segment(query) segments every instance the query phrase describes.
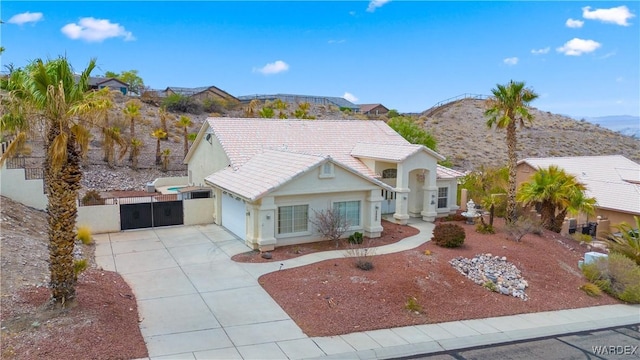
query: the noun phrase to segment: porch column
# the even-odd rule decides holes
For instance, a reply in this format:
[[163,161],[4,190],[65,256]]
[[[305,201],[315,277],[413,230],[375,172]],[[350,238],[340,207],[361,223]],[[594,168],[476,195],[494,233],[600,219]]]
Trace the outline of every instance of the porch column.
[[212,196],[213,196],[214,200],[213,212],[212,216],[213,216],[214,223],[220,226],[223,224],[221,223],[222,217],[219,215],[221,214],[222,190],[218,188],[214,188]]
[[258,229],[257,244],[257,248],[261,251],[271,251],[275,249],[276,240],[275,235],[276,226],[275,225],[276,217],[275,217],[277,206],[275,205],[273,197],[264,197],[262,201],[257,217],[256,221]]
[[421,213],[423,220],[429,222],[434,222],[437,215],[437,203],[438,201],[437,196],[438,188],[436,184],[436,171],[428,171],[425,175],[425,181],[423,187],[423,210]]
[[368,196],[366,197],[364,207],[364,225],[363,223],[364,236],[371,238],[375,238],[380,237],[383,230],[381,223],[381,202],[383,199],[380,194],[380,189],[371,190]]
[[403,225],[407,225],[409,217],[408,212],[408,198],[410,190],[409,187],[409,174],[404,170],[403,166],[400,162],[397,166],[397,178],[396,187],[394,190],[396,193],[396,207],[395,212],[393,216],[397,223]]

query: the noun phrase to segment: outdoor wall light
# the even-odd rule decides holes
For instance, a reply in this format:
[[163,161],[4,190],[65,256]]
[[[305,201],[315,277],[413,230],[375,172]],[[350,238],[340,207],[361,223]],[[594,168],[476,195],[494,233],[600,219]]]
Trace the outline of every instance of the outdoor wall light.
[[266,215],[266,219],[269,220],[270,220],[271,216],[270,215]]
[[376,204],[375,209],[378,210],[379,208],[378,204],[377,206]]
[[250,212],[248,210],[246,213],[246,216],[250,216]]
[[403,196],[403,200],[407,200],[407,197],[405,196]]

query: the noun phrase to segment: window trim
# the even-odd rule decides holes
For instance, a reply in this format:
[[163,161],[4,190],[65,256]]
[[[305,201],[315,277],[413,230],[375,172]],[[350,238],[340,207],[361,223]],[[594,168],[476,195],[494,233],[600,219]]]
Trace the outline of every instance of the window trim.
[[[276,211],[276,217],[275,232],[277,237],[291,237],[296,236],[307,235],[311,234],[309,223],[309,214],[310,204],[284,204],[282,205],[278,205]],[[295,207],[299,207],[304,205],[306,208],[306,229],[301,231],[295,231],[295,226],[294,222],[295,218]],[[285,208],[290,206],[292,209],[292,217],[291,232],[281,232],[281,208]]]
[[319,178],[334,178],[335,176],[335,168],[334,164],[328,161],[320,165],[320,169]]

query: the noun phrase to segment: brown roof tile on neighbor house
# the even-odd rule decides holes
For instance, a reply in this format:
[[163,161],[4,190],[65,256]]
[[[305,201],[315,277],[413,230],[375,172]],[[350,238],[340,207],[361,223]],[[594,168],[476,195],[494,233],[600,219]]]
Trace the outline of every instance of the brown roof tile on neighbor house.
[[372,113],[373,114],[386,114],[390,110],[383,105],[378,103],[379,104],[361,104],[359,105],[361,113],[366,114]]

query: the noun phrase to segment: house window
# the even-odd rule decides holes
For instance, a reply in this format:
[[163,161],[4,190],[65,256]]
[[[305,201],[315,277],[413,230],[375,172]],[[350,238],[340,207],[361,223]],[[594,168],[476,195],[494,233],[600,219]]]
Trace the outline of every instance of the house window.
[[278,207],[278,234],[285,234],[303,232],[308,231],[308,205],[295,205],[291,206],[284,206]]
[[321,178],[327,178],[334,177],[334,167],[332,163],[331,162],[327,162],[322,165],[320,175]]
[[382,173],[382,177],[383,179],[392,178],[397,178],[397,169],[384,169]]
[[339,215],[347,220],[349,227],[360,226],[360,201],[347,201],[343,202],[335,202],[333,205],[333,209],[339,213]]
[[448,206],[448,187],[442,187],[438,188],[438,208],[447,208]]

